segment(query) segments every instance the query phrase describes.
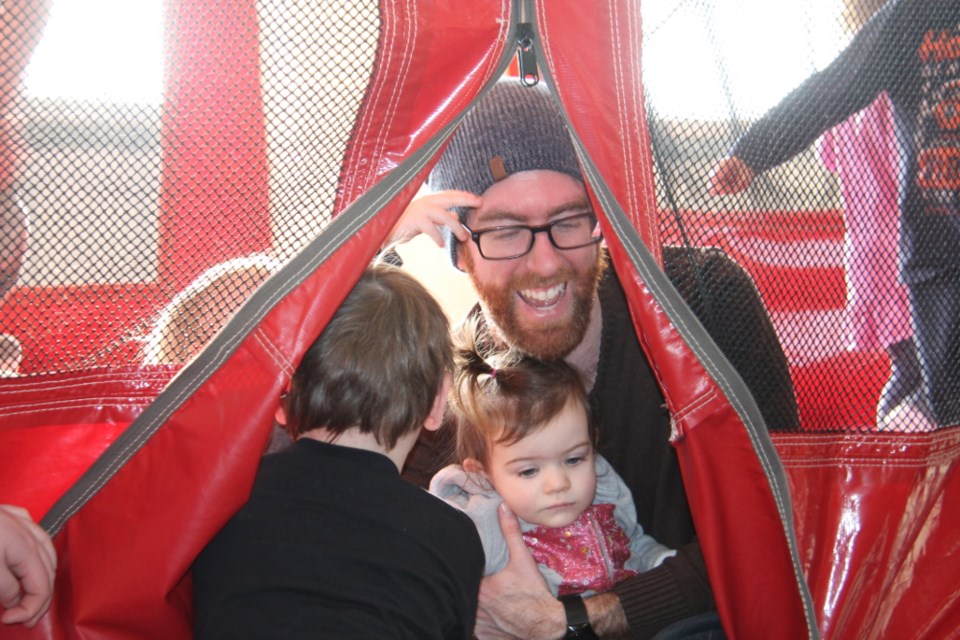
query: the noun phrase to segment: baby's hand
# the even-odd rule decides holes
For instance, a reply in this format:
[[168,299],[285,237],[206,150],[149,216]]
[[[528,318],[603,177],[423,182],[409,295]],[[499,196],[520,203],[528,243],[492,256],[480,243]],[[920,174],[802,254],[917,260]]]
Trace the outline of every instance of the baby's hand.
[[390,233],[386,247],[404,243],[422,233],[431,237],[438,246],[442,247],[444,243],[441,227],[448,227],[461,242],[469,239],[466,230],[462,227],[456,213],[450,208],[461,207],[475,208],[480,206],[481,199],[474,194],[462,191],[451,190],[437,192],[414,199],[408,206]]

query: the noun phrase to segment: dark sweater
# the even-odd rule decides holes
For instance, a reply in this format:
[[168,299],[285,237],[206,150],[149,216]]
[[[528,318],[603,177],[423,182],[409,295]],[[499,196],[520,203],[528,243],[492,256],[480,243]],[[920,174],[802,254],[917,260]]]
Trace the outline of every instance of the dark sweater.
[[592,408],[601,426],[599,449],[623,478],[633,495],[640,526],[657,541],[678,550],[678,555],[667,560],[659,567],[618,584],[615,590],[621,601],[634,638],[649,638],[669,623],[711,609],[713,604],[708,578],[690,513],[675,451],[669,443],[670,419],[662,393],[637,339],[622,288],[611,269],[602,281],[599,292],[603,321],[600,361],[594,386],[590,395]]
[[[709,610],[714,606],[706,569],[684,489],[676,454],[669,442],[670,420],[664,398],[638,341],[622,287],[612,271],[604,279],[599,290],[603,321],[600,363],[590,401],[601,426],[600,450],[632,490],[640,525],[657,541],[678,550],[678,555],[655,569],[619,583],[615,590],[619,596],[634,638],[648,638],[671,622]],[[664,271],[752,393],[768,425],[787,430],[798,428],[799,420],[788,364],[757,290],[746,272],[720,250],[664,246],[663,251]]]
[[[590,400],[601,430],[599,448],[632,491],[640,525],[657,541],[678,550],[678,555],[657,568],[620,583],[616,587],[634,638],[648,638],[672,622],[712,609],[715,605],[686,497],[676,454],[670,442],[670,418],[663,395],[636,336],[625,295],[613,269],[608,269],[598,289],[603,321],[600,361]],[[752,280],[742,268],[719,250],[664,247],[665,272],[753,393],[767,423],[791,430],[798,425],[796,406],[787,362]],[[422,435],[404,470],[404,478],[424,487],[443,465],[453,461],[452,428]]]

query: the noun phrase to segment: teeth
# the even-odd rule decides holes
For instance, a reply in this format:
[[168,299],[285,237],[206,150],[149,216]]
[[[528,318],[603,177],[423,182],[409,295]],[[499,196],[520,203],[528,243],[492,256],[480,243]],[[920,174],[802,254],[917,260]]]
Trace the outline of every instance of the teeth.
[[526,299],[543,303],[553,301],[561,296],[565,289],[565,284],[560,284],[545,290],[523,290],[519,293]]

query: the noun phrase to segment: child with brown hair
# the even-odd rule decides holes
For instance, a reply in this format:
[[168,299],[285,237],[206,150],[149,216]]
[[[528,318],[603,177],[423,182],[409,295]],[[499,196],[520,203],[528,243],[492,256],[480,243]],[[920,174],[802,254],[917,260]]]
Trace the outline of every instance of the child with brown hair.
[[609,590],[622,579],[657,566],[675,553],[644,533],[637,521],[631,493],[609,463],[595,451],[596,428],[591,419],[588,400],[579,372],[563,361],[542,361],[508,351],[489,352],[486,339],[475,323],[466,323],[459,333],[459,345],[455,352],[458,367],[450,399],[456,425],[457,456],[462,464],[448,466],[434,476],[429,491],[468,513],[478,528],[486,556],[485,575],[501,570],[508,561],[507,548],[499,526],[496,511],[502,501],[518,516],[526,543],[554,595],[590,594]]
[[295,442],[288,449],[264,456],[248,501],[198,557],[193,569],[196,638],[326,637],[331,638],[418,638],[467,640],[472,637],[483,560],[481,546],[471,520],[400,477],[400,470],[421,429],[437,430],[442,424],[452,360],[448,322],[440,306],[413,277],[396,268],[381,264],[368,268],[296,368],[283,407],[285,426]]

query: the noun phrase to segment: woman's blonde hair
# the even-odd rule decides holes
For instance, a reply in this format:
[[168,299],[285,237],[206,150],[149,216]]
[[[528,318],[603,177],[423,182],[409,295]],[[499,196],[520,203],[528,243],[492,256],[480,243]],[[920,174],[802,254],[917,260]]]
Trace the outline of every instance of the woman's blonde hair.
[[146,340],[144,348],[144,363],[149,364],[178,364],[185,363],[197,355],[253,292],[283,265],[281,261],[265,254],[256,254],[233,259],[213,266],[199,276],[164,308]]

